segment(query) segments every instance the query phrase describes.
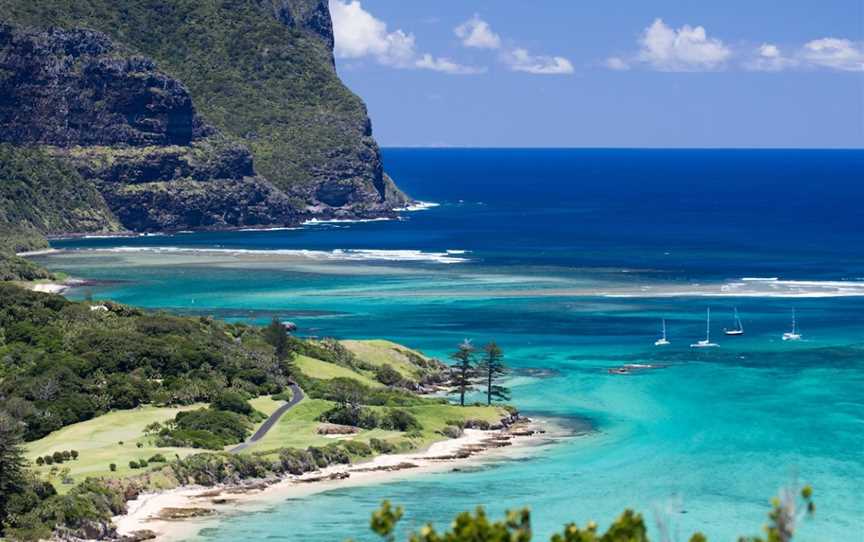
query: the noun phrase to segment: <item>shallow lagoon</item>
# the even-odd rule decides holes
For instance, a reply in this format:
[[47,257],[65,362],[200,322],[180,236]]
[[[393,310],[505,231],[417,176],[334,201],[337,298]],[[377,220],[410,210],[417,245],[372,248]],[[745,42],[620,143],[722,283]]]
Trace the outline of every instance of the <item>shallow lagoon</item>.
[[[758,532],[776,489],[797,479],[815,486],[818,514],[800,539],[845,541],[864,528],[864,322],[859,282],[864,272],[860,182],[864,153],[790,151],[477,151],[388,150],[387,168],[414,196],[443,204],[396,222],[315,225],[296,230],[64,241],[55,245],[68,248],[139,247],[134,251],[75,251],[41,258],[51,267],[104,282],[71,292],[183,312],[262,322],[275,315],[294,320],[309,336],[387,337],[444,357],[463,337],[500,342],[513,368],[514,401],[528,414],[562,418],[587,431],[563,443],[538,449],[534,457],[467,472],[429,475],[393,484],[340,490],[282,504],[266,512],[235,516],[202,533],[207,540],[263,539],[309,541],[364,539],[369,513],[385,497],[407,507],[406,528],[431,520],[444,526],[456,512],[482,504],[495,511],[530,504],[539,541],[569,520],[608,522],[626,506],[665,516],[684,536],[699,527],[715,541]],[[686,346],[704,335],[704,308],[712,305],[718,350],[695,352]],[[795,306],[806,341],[791,343],[779,340]],[[748,334],[735,340],[721,336],[737,305]],[[606,369],[626,363],[646,363],[662,367],[625,376],[609,375]],[[668,320],[671,348],[653,348],[661,316]],[[139,250],[149,246],[223,250],[216,252]],[[790,183],[803,187],[778,203],[777,189]],[[779,277],[780,281],[741,281],[745,277]]]

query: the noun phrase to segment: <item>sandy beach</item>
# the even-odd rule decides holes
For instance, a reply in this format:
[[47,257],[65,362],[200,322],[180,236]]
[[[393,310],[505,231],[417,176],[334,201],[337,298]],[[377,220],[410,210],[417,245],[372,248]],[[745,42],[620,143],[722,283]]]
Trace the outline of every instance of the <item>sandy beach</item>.
[[[551,438],[541,428],[542,424],[534,423],[530,430],[523,427],[514,432],[467,429],[461,437],[435,443],[425,450],[403,454],[384,454],[368,461],[354,464],[333,466],[299,476],[288,477],[271,484],[253,483],[237,486],[198,487],[190,486],[158,493],[143,494],[128,503],[128,514],[113,518],[119,535],[133,536],[140,531],[152,531],[159,541],[184,540],[193,537],[202,529],[230,513],[249,512],[268,507],[286,499],[306,496],[336,488],[387,482],[423,473],[441,472],[529,454],[531,447]],[[187,515],[191,517],[180,519],[176,518]]]

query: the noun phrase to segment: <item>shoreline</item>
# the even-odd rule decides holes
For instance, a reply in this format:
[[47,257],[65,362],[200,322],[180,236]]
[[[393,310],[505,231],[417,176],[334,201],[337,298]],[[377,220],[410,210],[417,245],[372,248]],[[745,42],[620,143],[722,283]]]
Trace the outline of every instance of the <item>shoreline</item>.
[[435,442],[424,450],[400,454],[382,454],[367,461],[344,465],[335,465],[310,473],[273,480],[251,480],[238,484],[211,487],[199,486],[185,486],[162,492],[142,494],[127,502],[128,514],[112,518],[119,536],[142,539],[146,537],[162,542],[186,540],[195,536],[200,530],[218,522],[231,514],[254,512],[277,504],[289,498],[301,498],[338,488],[352,487],[390,482],[417,475],[458,470],[463,467],[479,466],[497,460],[513,458],[529,453],[532,447],[552,440],[556,435],[547,435],[542,423],[530,422],[507,429],[488,431],[467,428],[459,438]]

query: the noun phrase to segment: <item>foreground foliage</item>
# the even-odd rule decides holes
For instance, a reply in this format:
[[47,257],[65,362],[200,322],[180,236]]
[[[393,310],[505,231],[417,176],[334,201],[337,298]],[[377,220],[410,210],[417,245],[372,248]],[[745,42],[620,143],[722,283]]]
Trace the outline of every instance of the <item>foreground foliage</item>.
[[[530,542],[532,538],[530,515],[528,508],[508,512],[503,520],[491,520],[482,507],[478,507],[474,513],[462,512],[453,521],[449,530],[439,533],[431,524],[427,524],[417,532],[412,532],[408,538],[410,542]],[[812,489],[806,485],[800,492],[800,499],[790,490],[783,490],[782,497],[773,500],[768,524],[764,528],[766,537],[741,537],[738,542],[790,542],[794,536],[797,523],[805,516],[810,516],[816,511],[812,499]],[[583,529],[574,523],[567,524],[561,533],[556,533],[550,538],[550,542],[649,542],[646,523],[642,515],[627,509],[602,533],[596,523],[590,521]],[[371,515],[370,529],[388,542],[394,542],[396,528],[405,513],[401,507],[393,507],[388,501],[384,501],[379,509]],[[689,542],[707,542],[707,538],[701,533],[695,533],[689,538]],[[671,542],[668,537],[661,528],[661,542]],[[797,511],[803,507],[803,513]]]

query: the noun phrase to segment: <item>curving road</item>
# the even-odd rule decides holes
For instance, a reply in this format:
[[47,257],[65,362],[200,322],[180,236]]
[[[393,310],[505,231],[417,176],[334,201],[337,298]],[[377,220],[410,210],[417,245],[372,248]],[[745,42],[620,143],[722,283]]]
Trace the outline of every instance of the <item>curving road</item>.
[[232,453],[238,453],[242,451],[265,436],[285,413],[297,404],[304,398],[304,394],[302,390],[295,382],[289,385],[291,392],[291,400],[279,407],[259,428],[248,440],[229,450]]

